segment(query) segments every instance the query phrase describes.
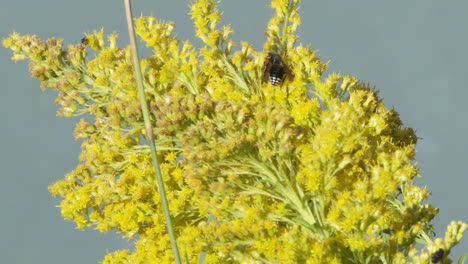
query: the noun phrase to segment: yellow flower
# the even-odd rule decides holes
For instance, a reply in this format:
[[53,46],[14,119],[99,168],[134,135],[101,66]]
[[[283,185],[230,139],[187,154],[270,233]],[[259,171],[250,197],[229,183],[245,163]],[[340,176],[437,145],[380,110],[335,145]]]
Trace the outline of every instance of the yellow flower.
[[[451,223],[444,238],[431,238],[431,221],[438,213],[438,209],[424,202],[431,193],[425,188],[416,186],[412,180],[419,174],[414,161],[417,137],[411,128],[404,128],[397,112],[385,106],[376,91],[353,77],[326,73],[328,67],[308,45],[297,44],[297,30],[301,20],[298,12],[300,0],[271,0],[270,5],[275,10],[265,32],[267,38],[261,52],[245,41],[240,42],[240,49],[233,51],[237,43],[230,38],[233,28],[221,25],[222,17],[215,0],[195,0],[190,7],[196,35],[204,42],[199,50],[189,41],[179,41],[175,35],[175,23],[159,21],[152,16],[136,18],[136,32],[153,53],[141,61],[152,130],[155,136],[163,179],[178,242],[192,264],[197,262],[201,251],[207,252],[206,263],[427,263],[435,250],[442,248],[448,252],[462,239],[467,224],[460,222]],[[63,47],[63,40],[54,38],[44,41],[36,36],[23,36],[15,32],[2,43],[13,51],[13,60],[29,59],[32,76],[41,81],[41,87],[58,90],[59,116],[87,115],[77,125],[75,137],[84,139],[78,167],[48,188],[50,192],[63,198],[60,204],[62,216],[75,222],[79,228],[93,226],[101,232],[114,230],[135,241],[134,251],[118,251],[107,255],[103,263],[174,263],[161,206],[160,191],[156,184],[153,165],[145,137],[146,130],[135,85],[130,48],[118,48],[117,35],[99,31],[85,36],[88,43]],[[281,82],[273,86],[266,77],[280,73]],[[268,52],[277,53],[282,59],[269,65]],[[422,247],[415,242],[424,237],[427,246]],[[91,48],[95,56],[86,55]]]

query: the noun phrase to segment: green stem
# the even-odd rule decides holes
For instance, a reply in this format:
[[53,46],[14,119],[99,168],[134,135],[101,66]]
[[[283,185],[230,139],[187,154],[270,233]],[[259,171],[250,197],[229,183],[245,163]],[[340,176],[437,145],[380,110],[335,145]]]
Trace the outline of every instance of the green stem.
[[[202,251],[200,255],[199,264],[204,264],[206,257],[207,253],[206,251]],[[216,217],[214,215],[210,214],[208,218],[207,223],[211,223],[209,222],[214,221],[216,220]]]
[[143,115],[146,132],[146,137],[149,142],[151,150],[153,163],[156,173],[158,188],[161,196],[161,200],[167,227],[176,264],[182,264],[182,260],[179,251],[174,230],[172,224],[171,216],[166,195],[164,184],[157,155],[157,151],[152,126],[150,121],[149,110],[146,100],[143,85],[143,79],[139,61],[138,50],[136,44],[136,37],[134,31],[133,18],[130,0],[125,0],[125,5],[128,29],[132,51],[132,55],[139,96]]
[[224,53],[221,55],[222,61],[223,59],[224,64],[228,69],[230,73],[235,79],[234,82],[248,94],[252,94],[252,93],[241,71],[240,73],[232,64],[229,60]]

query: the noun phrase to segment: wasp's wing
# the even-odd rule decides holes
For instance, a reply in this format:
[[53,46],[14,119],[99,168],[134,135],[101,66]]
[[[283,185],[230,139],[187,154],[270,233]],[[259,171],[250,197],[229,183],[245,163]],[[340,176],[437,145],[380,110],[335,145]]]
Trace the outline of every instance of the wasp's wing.
[[263,80],[266,82],[268,82],[270,77],[270,72],[273,64],[272,61],[273,57],[269,54],[265,61],[264,66],[263,76]]
[[290,81],[293,81],[295,76],[290,70],[288,67],[285,67],[285,71]]
[[281,63],[284,69],[284,71],[288,77],[290,81],[293,81],[295,76],[294,75],[288,66],[280,56],[279,58]]

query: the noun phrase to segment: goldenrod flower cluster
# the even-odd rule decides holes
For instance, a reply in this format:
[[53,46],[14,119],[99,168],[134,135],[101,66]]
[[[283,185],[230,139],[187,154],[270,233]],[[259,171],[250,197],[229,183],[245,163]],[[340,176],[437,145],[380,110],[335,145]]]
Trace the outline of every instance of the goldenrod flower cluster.
[[[216,0],[199,0],[190,5],[197,37],[205,44],[197,50],[190,42],[178,40],[173,34],[174,24],[157,21],[153,16],[136,19],[136,32],[154,53],[141,61],[147,98],[152,116],[158,152],[180,250],[190,263],[197,263],[202,251],[206,253],[206,263],[399,263],[429,263],[434,252],[442,249],[441,263],[451,263],[448,253],[461,239],[467,224],[460,222],[451,223],[444,238],[434,238],[430,222],[439,211],[425,202],[430,192],[412,182],[419,173],[414,160],[417,137],[411,128],[404,128],[397,112],[385,106],[375,91],[355,78],[334,73],[325,73],[327,67],[310,47],[298,44],[295,32],[301,21],[298,12],[299,0],[272,0],[273,15],[266,32],[267,39],[261,52],[245,41],[238,47],[229,37],[233,30],[228,26],[220,27],[221,17]],[[13,61],[29,59],[32,76],[41,81],[41,87],[58,90],[59,116],[83,116],[76,126],[75,137],[84,139],[79,165],[63,179],[50,186],[50,193],[63,197],[60,207],[64,218],[74,220],[79,228],[93,227],[102,232],[116,230],[135,242],[135,249],[107,254],[103,263],[174,263],[160,202],[149,149],[142,138],[145,133],[131,61],[130,48],[117,47],[117,36],[95,32],[86,36],[86,43],[63,47],[61,39],[50,38],[45,42],[35,36],[14,33],[2,43],[13,51]],[[279,54],[294,75],[275,86],[263,79],[268,52]]]

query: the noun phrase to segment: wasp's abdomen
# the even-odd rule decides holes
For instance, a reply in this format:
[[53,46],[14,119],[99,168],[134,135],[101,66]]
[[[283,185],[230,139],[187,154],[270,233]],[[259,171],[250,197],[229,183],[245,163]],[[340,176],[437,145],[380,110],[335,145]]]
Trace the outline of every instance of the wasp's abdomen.
[[283,69],[282,65],[278,65],[274,64],[276,65],[272,65],[271,70],[270,68],[269,79],[270,83],[275,86],[280,84],[284,77],[285,72],[284,71],[284,67]]

